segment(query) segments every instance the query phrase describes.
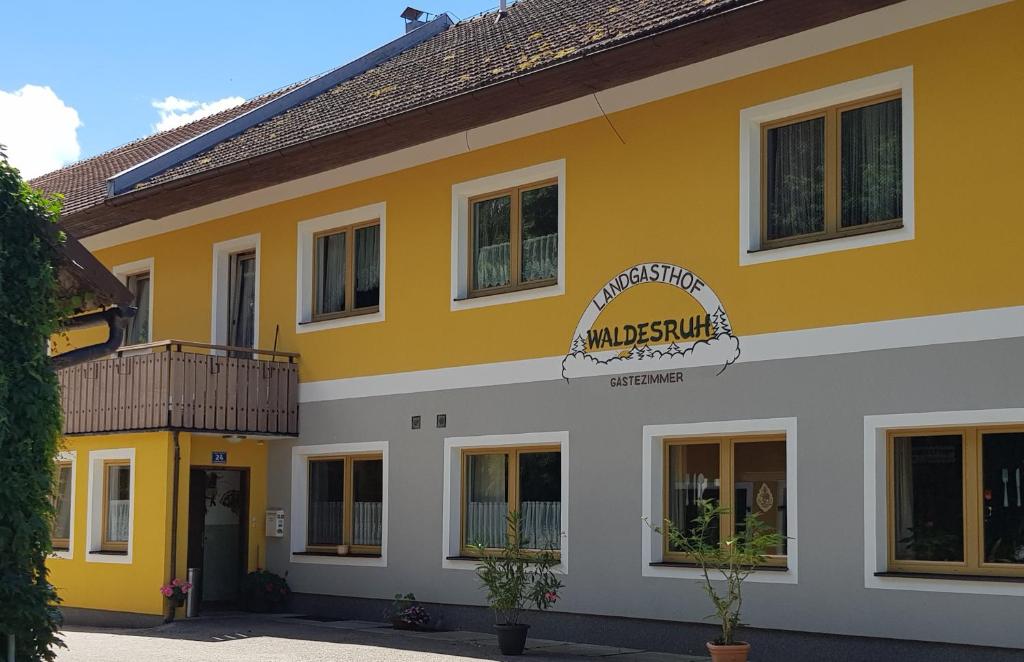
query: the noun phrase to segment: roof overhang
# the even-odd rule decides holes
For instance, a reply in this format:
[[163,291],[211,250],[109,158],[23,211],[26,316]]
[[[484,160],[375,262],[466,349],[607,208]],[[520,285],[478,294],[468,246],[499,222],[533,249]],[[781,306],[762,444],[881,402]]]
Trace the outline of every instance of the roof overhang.
[[360,161],[571,100],[612,87],[818,27],[900,2],[901,0],[764,0],[627,42],[616,47],[575,58],[499,83],[312,141],[155,186],[123,193],[64,219],[65,227],[77,236],[86,237],[145,219],[157,219],[196,207]]

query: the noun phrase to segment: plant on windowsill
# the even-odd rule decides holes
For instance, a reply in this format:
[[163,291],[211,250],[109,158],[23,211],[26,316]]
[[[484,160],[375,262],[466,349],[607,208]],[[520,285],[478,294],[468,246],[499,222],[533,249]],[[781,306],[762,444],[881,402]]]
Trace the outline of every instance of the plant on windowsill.
[[175,577],[172,581],[160,587],[160,591],[163,596],[177,607],[180,607],[184,605],[187,595],[192,590],[192,584]]
[[529,542],[523,535],[519,513],[512,511],[507,516],[508,531],[517,533],[506,537],[505,545],[497,550],[478,544],[469,545],[479,556],[476,571],[482,587],[487,591],[487,600],[495,615],[499,647],[504,655],[521,655],[524,649],[529,625],[519,623],[521,612],[530,606],[542,611],[551,608],[559,598],[558,591],[564,586],[551,570],[560,563],[558,555],[552,550],[529,550]]
[[286,578],[281,576],[266,570],[258,569],[243,577],[240,588],[240,599],[241,607],[248,611],[264,613],[283,610],[291,594]]
[[[768,552],[782,544],[786,538],[771,529],[754,514],[749,514],[743,523],[742,532],[732,535],[722,543],[718,542],[717,525],[722,515],[729,514],[729,509],[715,505],[711,500],[698,500],[698,514],[687,531],[681,531],[667,518],[664,527],[653,527],[658,533],[667,536],[672,548],[688,555],[702,571],[704,580],[703,589],[713,604],[716,618],[721,624],[721,636],[714,641],[706,644],[713,662],[746,662],[751,645],[735,640],[736,630],[741,626],[742,584],[751,573],[766,562]],[[725,586],[715,586],[716,581],[725,581]]]
[[395,594],[395,598],[390,607],[386,612],[386,616],[396,630],[426,630],[431,618],[426,610],[417,602],[414,593],[403,594]]

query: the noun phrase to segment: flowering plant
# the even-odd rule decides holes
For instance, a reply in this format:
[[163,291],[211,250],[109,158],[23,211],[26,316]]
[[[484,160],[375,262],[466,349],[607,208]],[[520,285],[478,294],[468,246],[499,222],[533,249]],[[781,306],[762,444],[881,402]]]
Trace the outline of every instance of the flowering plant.
[[175,577],[172,581],[161,586],[159,590],[164,597],[180,604],[184,602],[185,598],[192,588],[192,584]]
[[429,623],[430,617],[426,609],[417,603],[414,594],[408,593],[404,595],[399,593],[395,595],[395,599],[388,610],[386,615],[396,627],[409,626],[413,628],[422,628]]
[[512,511],[507,515],[508,531],[504,547],[495,552],[478,543],[470,546],[479,556],[476,572],[482,586],[487,592],[487,598],[499,624],[508,625],[518,624],[521,611],[531,605],[539,610],[550,609],[559,598],[558,591],[564,586],[552,571],[560,562],[560,557],[552,550],[533,550],[528,547],[529,542],[523,534],[519,513]]
[[275,611],[283,608],[291,593],[290,588],[285,578],[267,570],[258,569],[243,577],[241,588],[242,606],[249,611],[262,612]]

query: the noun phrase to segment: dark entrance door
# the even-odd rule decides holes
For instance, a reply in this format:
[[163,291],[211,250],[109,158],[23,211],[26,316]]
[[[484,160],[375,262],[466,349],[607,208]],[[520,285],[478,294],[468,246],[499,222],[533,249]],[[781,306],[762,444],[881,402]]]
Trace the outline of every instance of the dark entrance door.
[[248,506],[248,469],[198,468],[193,467],[190,472],[189,524],[188,543],[188,568],[200,568],[199,596],[204,607],[232,607],[237,603],[240,581],[246,570]]

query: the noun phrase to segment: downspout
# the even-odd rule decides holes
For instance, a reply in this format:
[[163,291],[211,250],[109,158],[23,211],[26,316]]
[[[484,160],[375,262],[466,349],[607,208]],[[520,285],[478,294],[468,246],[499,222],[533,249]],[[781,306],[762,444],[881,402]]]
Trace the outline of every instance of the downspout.
[[125,309],[115,306],[102,311],[87,314],[74,317],[68,321],[67,328],[72,329],[89,327],[104,323],[108,326],[108,339],[104,342],[84,347],[63,353],[52,357],[51,364],[54,369],[61,369],[96,359],[102,358],[113,353],[121,346],[126,328],[131,318],[135,316],[138,308],[132,307]]
[[[176,575],[177,549],[178,519],[179,483],[180,467],[180,456],[179,431],[173,431],[172,436],[174,451],[172,471],[172,502],[171,511],[170,554],[168,582],[172,581]],[[173,602],[168,601],[165,616],[165,622],[170,622],[174,620],[175,606]]]

